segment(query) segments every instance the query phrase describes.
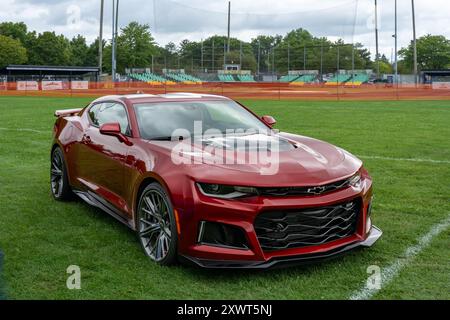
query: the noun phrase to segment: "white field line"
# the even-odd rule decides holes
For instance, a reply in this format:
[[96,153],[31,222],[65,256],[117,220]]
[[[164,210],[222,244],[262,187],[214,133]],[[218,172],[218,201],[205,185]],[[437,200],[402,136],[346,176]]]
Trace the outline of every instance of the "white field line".
[[432,240],[442,232],[450,227],[450,215],[448,217],[432,227],[429,232],[419,239],[417,244],[406,249],[402,256],[387,267],[382,269],[381,274],[381,284],[380,288],[368,287],[366,283],[361,289],[356,291],[350,296],[349,300],[366,300],[370,299],[378,292],[387,285],[399,274],[402,269],[410,264],[414,259],[420,253],[431,244]]
[[13,131],[24,132],[41,133],[47,133],[50,131],[44,131],[32,129],[24,128],[6,128],[0,127],[0,131]]
[[400,161],[419,162],[431,163],[440,164],[450,164],[450,160],[436,160],[430,159],[410,158],[398,158],[379,156],[378,156],[358,155],[358,157],[368,159],[386,160],[389,161]]

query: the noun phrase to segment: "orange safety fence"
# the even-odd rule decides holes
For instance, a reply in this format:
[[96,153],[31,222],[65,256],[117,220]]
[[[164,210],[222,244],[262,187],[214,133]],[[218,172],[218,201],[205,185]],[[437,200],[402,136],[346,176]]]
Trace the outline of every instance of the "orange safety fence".
[[66,82],[58,89],[47,87],[43,89],[41,83],[35,82],[28,86],[22,83],[19,87],[16,82],[0,83],[0,96],[35,96],[64,97],[68,96],[79,97],[95,97],[107,95],[140,93],[159,94],[178,92],[182,92],[223,95],[235,99],[297,100],[450,100],[450,87],[425,85],[403,85],[371,84],[353,85],[349,83],[341,85],[307,84],[301,85],[289,83],[240,83],[206,82],[199,84],[163,84],[157,85],[140,82],[121,82],[117,83],[107,82],[90,82],[83,88],[72,89],[70,83]]

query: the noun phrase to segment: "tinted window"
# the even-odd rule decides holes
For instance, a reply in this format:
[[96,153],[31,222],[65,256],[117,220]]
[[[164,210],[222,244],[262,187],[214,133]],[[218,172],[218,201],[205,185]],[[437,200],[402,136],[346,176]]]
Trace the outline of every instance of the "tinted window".
[[258,131],[265,131],[269,129],[260,120],[241,106],[233,101],[198,101],[194,102],[177,102],[155,103],[138,104],[134,105],[141,136],[146,139],[151,139],[157,137],[170,137],[175,130],[180,129],[187,129],[192,135],[194,132],[194,121],[202,121],[202,126],[203,132],[209,129],[216,129],[224,133],[228,130],[244,129],[242,130],[254,129]]
[[130,130],[129,125],[127,114],[125,109],[123,105],[116,103],[101,103],[93,106],[89,109],[89,116],[92,122],[92,124],[98,127],[106,123],[119,123],[121,128],[121,133],[128,135]]

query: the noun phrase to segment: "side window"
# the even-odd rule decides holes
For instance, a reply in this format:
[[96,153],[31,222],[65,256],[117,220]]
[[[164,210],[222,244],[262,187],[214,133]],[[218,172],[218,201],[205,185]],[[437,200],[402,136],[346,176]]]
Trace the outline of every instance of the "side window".
[[93,124],[94,125],[99,127],[106,123],[111,123],[118,122],[121,128],[121,132],[126,135],[130,134],[129,122],[128,121],[127,113],[123,105],[116,103],[103,103],[92,106],[89,111],[89,115]]
[[97,113],[102,104],[100,103],[98,104],[96,104],[89,109],[88,114],[89,117],[93,125],[98,127],[99,125],[97,117]]

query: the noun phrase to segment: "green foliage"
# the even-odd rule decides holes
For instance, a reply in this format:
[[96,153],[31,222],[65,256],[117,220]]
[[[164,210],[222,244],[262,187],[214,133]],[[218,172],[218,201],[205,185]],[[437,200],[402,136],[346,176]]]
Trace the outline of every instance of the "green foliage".
[[89,48],[84,37],[80,35],[78,35],[71,40],[70,43],[71,65],[78,66],[82,66],[87,65],[87,62],[89,58]]
[[151,56],[157,52],[156,46],[153,38],[150,32],[150,27],[146,24],[142,25],[136,22],[130,22],[127,26],[121,29],[121,33],[118,37],[117,42],[117,62],[118,72],[124,72],[125,67],[126,68],[148,66],[151,64]]
[[0,68],[10,64],[22,64],[27,62],[27,50],[23,46],[20,41],[6,36],[0,35]]
[[25,44],[27,39],[27,27],[25,23],[21,22],[16,23],[12,22],[2,22],[4,23],[0,23],[0,35],[2,35],[10,37],[17,40],[21,41],[22,44]]
[[35,35],[30,37],[27,44],[30,55],[29,60],[30,64],[39,65],[70,65],[72,56],[70,45],[70,41],[62,35],[58,35],[54,32],[50,32],[46,31],[36,36]]
[[[450,40],[440,35],[432,35],[428,34],[428,35],[421,37],[417,39],[417,59],[420,70],[435,70],[449,68],[450,66]],[[402,64],[407,71],[412,72],[414,60],[413,59],[413,42],[411,42],[409,46],[400,50],[399,53],[403,60]]]

